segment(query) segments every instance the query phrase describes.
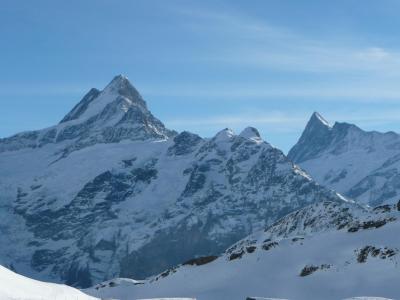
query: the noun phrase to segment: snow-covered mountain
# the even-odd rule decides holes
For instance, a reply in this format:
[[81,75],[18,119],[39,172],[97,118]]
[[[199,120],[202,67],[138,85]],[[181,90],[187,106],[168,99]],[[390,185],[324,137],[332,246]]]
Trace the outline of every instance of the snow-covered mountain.
[[247,128],[237,135],[229,129],[224,129],[210,139],[204,139],[195,134],[187,132],[178,133],[168,129],[152,115],[141,96],[125,77],[117,75],[103,91],[92,89],[72,111],[57,125],[46,129],[22,133],[0,140],[0,193],[1,197],[0,240],[0,263],[31,277],[62,282],[83,287],[118,276],[142,279],[198,255],[214,255],[220,253],[230,245],[251,233],[267,226],[288,213],[312,203],[326,201],[344,201],[340,195],[317,184],[303,171],[291,163],[283,153],[262,140],[256,128]]
[[385,203],[394,203],[400,199],[400,135],[393,132],[381,133],[373,131],[367,132],[351,124],[336,122],[332,127],[319,113],[314,113],[308,123],[298,142],[288,153],[289,158],[304,169],[318,182],[362,203],[369,204],[373,206]]
[[351,203],[327,202],[316,203],[287,215],[266,229],[253,234],[235,244],[219,256],[198,257],[146,280],[138,282],[116,279],[101,283],[85,291],[97,297],[113,297],[123,300],[134,298],[148,298],[162,296],[193,297],[210,300],[253,299],[280,299],[313,300],[364,299],[385,299],[377,296],[400,300],[400,292],[398,288],[400,250],[400,242],[397,237],[400,229],[400,205],[384,205],[370,210]]
[[100,299],[89,296],[74,288],[65,285],[43,282],[31,279],[15,273],[8,269],[0,265],[0,299],[3,300],[73,300],[100,300]]

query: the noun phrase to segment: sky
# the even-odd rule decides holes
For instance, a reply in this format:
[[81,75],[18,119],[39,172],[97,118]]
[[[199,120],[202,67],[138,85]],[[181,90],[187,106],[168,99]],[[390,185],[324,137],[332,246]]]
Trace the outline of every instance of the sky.
[[171,129],[191,131],[209,138],[228,126],[238,133],[247,126],[256,126],[266,141],[287,152],[299,137],[311,114],[316,110],[329,121],[354,123],[366,130],[389,131],[400,132],[400,31],[400,1],[394,0],[369,1],[343,0],[328,1],[320,0],[251,0],[156,1],[152,0],[95,0],[43,1],[0,0],[0,137],[6,137],[21,131],[39,129],[56,124],[83,96],[91,87],[103,88],[117,74],[126,75],[143,96],[152,112]]

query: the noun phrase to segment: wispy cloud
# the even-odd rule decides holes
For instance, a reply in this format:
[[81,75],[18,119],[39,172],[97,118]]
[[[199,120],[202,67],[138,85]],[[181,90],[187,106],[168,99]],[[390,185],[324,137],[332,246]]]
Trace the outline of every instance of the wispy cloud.
[[259,68],[292,71],[315,72],[354,72],[358,71],[367,72],[373,72],[380,71],[385,72],[385,76],[389,74],[400,75],[400,51],[387,49],[376,45],[364,44],[360,45],[352,44],[347,40],[335,40],[331,37],[317,39],[306,36],[291,29],[272,25],[262,20],[235,12],[217,12],[204,9],[189,10],[180,8],[175,11],[190,18],[188,22],[196,32],[207,32],[207,38],[215,37],[217,42],[219,37],[223,37],[223,43],[229,43],[224,47],[216,47],[217,49],[199,59],[229,64],[242,65]]

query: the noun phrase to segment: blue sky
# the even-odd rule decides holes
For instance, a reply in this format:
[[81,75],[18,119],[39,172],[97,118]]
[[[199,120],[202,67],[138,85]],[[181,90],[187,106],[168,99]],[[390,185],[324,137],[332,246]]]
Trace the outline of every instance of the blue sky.
[[0,137],[5,137],[20,131],[41,128],[55,124],[72,108],[91,87],[103,88],[116,74],[125,74],[143,95],[153,113],[172,129],[193,131],[203,136],[212,136],[222,128],[230,127],[238,132],[249,124],[259,129],[265,140],[286,151],[295,143],[312,112],[317,111],[330,121],[345,121],[354,123],[367,130],[400,131],[400,17],[400,2],[395,0],[367,1],[342,0],[332,1],[313,0],[193,1],[157,1],[147,0],[139,1],[99,0],[39,1],[2,0],[0,8]]

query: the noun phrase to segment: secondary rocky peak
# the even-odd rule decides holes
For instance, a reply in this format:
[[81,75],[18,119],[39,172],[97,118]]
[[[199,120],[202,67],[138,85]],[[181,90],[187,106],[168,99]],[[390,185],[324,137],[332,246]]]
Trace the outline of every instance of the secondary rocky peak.
[[85,112],[91,102],[98,97],[101,92],[97,89],[96,88],[92,88],[74,108],[62,119],[60,123],[62,123],[77,119]]
[[235,136],[235,134],[233,130],[229,128],[225,128],[217,133],[213,139],[216,141],[227,141],[233,139],[231,138]]
[[191,153],[203,139],[199,136],[190,132],[186,131],[184,131],[179,134],[175,136],[173,140],[174,144],[168,150],[168,154],[171,155],[185,155]]
[[249,139],[256,141],[260,141],[262,140],[259,132],[256,128],[252,127],[246,127],[239,135],[239,136],[244,138]]

